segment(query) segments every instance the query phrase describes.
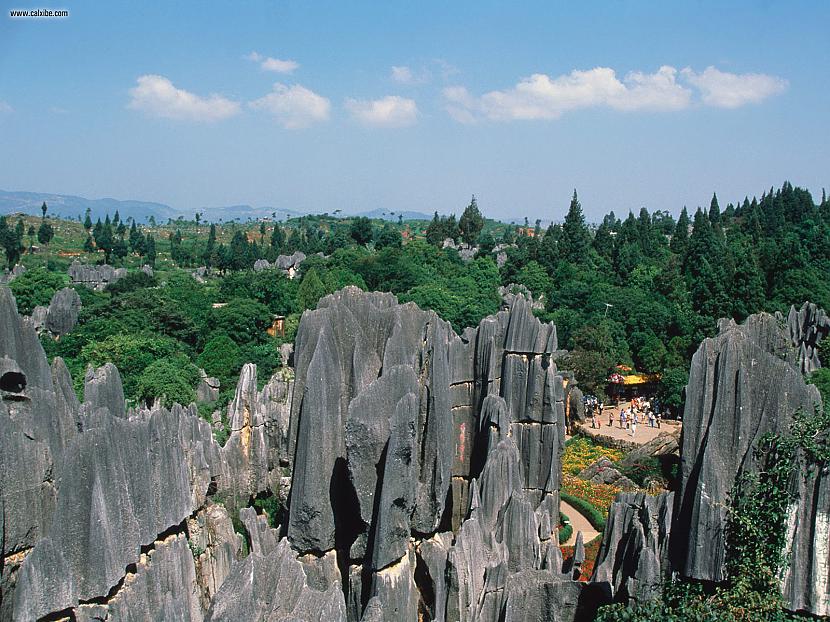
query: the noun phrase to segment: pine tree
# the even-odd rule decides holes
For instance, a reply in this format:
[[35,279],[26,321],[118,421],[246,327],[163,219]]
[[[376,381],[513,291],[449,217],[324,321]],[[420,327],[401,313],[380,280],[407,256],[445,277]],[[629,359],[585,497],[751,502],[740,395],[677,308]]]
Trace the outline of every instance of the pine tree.
[[87,208],[83,225],[88,234],[92,228],[92,223],[90,213],[90,208]]
[[318,302],[326,293],[325,288],[315,268],[308,269],[299,286],[297,293],[297,299],[300,305],[303,310],[316,308]]
[[47,205],[45,201],[42,204],[41,208],[42,214],[42,218],[45,219],[48,207],[47,206]]
[[670,244],[670,249],[673,253],[684,256],[688,247],[689,233],[689,225],[691,224],[686,207],[684,206],[679,217],[672,236]]
[[[279,255],[280,254],[285,243],[285,235],[283,229],[276,223],[271,235],[270,242],[270,247],[274,250],[275,254]],[[214,233],[215,238],[215,229],[213,229]]]
[[146,238],[145,247],[144,251],[145,251],[144,257],[146,262],[152,267],[155,267],[156,254],[155,241],[153,235],[147,235]]
[[709,220],[711,225],[714,227],[719,225],[721,221],[721,217],[719,205],[716,193],[713,193],[713,196],[711,200],[708,215]]
[[577,264],[587,261],[591,240],[591,236],[585,221],[584,215],[575,189],[569,209],[562,226],[562,234],[559,246],[562,258],[566,261]]
[[478,207],[475,195],[473,195],[470,203],[465,209],[458,223],[458,227],[462,240],[467,244],[472,246],[477,240],[484,225],[484,220]]

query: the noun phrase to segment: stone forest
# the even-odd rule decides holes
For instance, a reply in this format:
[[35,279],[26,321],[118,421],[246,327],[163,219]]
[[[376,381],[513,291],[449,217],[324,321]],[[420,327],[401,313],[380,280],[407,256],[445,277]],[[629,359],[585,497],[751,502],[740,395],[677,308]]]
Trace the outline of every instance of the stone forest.
[[563,224],[522,228],[482,217],[474,197],[461,216],[396,221],[327,215],[221,224],[179,219],[163,225],[113,217],[66,219],[51,215],[45,202],[36,215],[0,216],[0,239],[7,265],[0,288],[0,614],[1,622],[298,622],[519,622],[794,621],[830,617],[830,316],[826,267],[830,267],[830,202],[789,184],[721,211],[716,197],[693,216],[643,211],[622,221],[610,213],[598,226],[588,226],[575,192]]

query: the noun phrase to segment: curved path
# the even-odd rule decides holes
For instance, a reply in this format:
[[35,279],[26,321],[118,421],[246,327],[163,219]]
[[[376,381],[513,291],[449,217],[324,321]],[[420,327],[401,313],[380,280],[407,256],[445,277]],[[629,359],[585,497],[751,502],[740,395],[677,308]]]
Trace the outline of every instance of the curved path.
[[572,546],[575,544],[577,533],[582,530],[584,541],[586,544],[600,534],[590,523],[585,516],[581,514],[578,510],[564,501],[560,501],[560,511],[567,516],[573,529],[571,536],[562,546]]

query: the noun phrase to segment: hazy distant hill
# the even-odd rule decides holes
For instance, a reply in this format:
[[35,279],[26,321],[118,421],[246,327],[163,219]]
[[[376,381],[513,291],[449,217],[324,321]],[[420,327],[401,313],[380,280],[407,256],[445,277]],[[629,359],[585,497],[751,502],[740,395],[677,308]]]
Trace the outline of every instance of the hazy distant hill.
[[0,190],[0,213],[6,214],[16,212],[39,215],[42,203],[46,201],[50,214],[73,219],[79,215],[83,218],[87,208],[91,209],[91,219],[104,218],[108,212],[112,216],[117,209],[121,217],[125,219],[131,216],[140,223],[152,216],[160,222],[176,216],[176,211],[168,205],[158,203],[129,200],[118,200],[110,198],[92,199],[77,196],[31,192],[12,192]]
[[413,211],[396,211],[379,208],[377,209],[358,213],[357,216],[365,216],[374,219],[379,219],[395,221],[402,215],[404,220],[432,220],[432,215],[421,212]]
[[[204,222],[212,222],[238,220],[243,222],[260,218],[271,218],[275,216],[277,220],[283,220],[304,215],[308,212],[266,206],[256,207],[245,204],[241,205],[202,207],[195,210],[182,211],[160,203],[130,200],[119,200],[111,198],[93,199],[78,196],[44,193],[0,190],[0,215],[17,212],[39,215],[42,202],[46,202],[52,215],[75,219],[90,209],[92,219],[104,218],[108,213],[111,217],[117,209],[121,217],[125,219],[131,217],[140,222],[145,222],[152,216],[160,223],[181,217],[192,221],[196,212],[201,212]],[[357,214],[375,219],[398,220],[399,212],[379,208]],[[431,215],[414,211],[400,212],[405,220],[431,219]],[[342,217],[346,217],[350,214],[338,213]]]
[[[280,209],[266,206],[260,207],[253,207],[249,205],[235,205],[231,206],[202,207],[197,210],[202,213],[204,220],[210,222],[216,222],[220,220],[227,221],[238,219],[243,222],[249,219],[255,220],[259,218],[266,218],[270,219],[274,217],[281,221],[290,218],[304,215],[304,212],[288,209]],[[184,216],[193,219],[193,214],[188,214]]]

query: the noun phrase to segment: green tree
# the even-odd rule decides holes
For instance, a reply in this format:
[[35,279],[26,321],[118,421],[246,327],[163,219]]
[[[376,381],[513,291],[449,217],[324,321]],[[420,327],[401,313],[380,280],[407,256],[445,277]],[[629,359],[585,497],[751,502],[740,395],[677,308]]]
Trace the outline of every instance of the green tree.
[[570,205],[562,226],[562,233],[559,241],[560,255],[565,260],[577,264],[583,263],[587,260],[591,242],[591,238],[577,194],[575,189]]
[[83,224],[84,228],[89,234],[92,228],[91,213],[90,208],[86,208],[85,217]]
[[51,224],[45,220],[43,220],[40,225],[37,235],[38,241],[42,244],[48,247],[50,243],[54,236],[54,230]]
[[224,306],[210,309],[207,320],[208,326],[211,333],[224,333],[240,345],[250,343],[262,343],[267,337],[266,330],[272,323],[272,314],[266,306],[256,301],[244,298],[237,298],[229,301]]
[[326,290],[316,270],[312,268],[306,272],[300,285],[297,294],[299,306],[303,310],[316,308],[319,299],[326,295]]
[[371,221],[366,217],[357,217],[352,222],[350,228],[350,235],[355,242],[361,245],[365,245],[372,241],[373,234]]
[[552,288],[553,283],[550,277],[543,267],[536,260],[531,260],[520,269],[516,275],[515,281],[526,286],[537,300],[541,296],[546,296]]
[[400,248],[402,245],[402,236],[398,228],[392,225],[387,223],[379,233],[374,244],[376,249],[382,249],[387,247]]
[[46,203],[45,200],[42,204],[41,208],[42,214],[42,218],[45,219],[48,208]]
[[162,398],[163,404],[170,409],[175,402],[187,406],[195,400],[195,386],[199,380],[199,371],[184,355],[178,355],[154,361],[146,367],[137,380],[136,397],[149,405],[157,398]]
[[196,360],[196,364],[210,376],[218,378],[223,382],[236,376],[242,365],[242,349],[231,339],[225,334],[220,333],[213,336],[205,345],[203,350]]
[[671,238],[670,247],[671,251],[682,256],[685,255],[688,246],[689,236],[689,227],[691,223],[686,207],[684,206],[679,217]]
[[463,212],[461,217],[458,222],[458,227],[462,240],[469,245],[473,245],[477,240],[484,225],[484,219],[477,205],[475,195],[473,195],[470,203]]
[[13,280],[9,286],[16,298],[19,314],[30,315],[35,306],[41,305],[45,306],[49,304],[56,291],[66,285],[66,279],[64,275],[48,271],[44,268],[34,268],[28,270]]

